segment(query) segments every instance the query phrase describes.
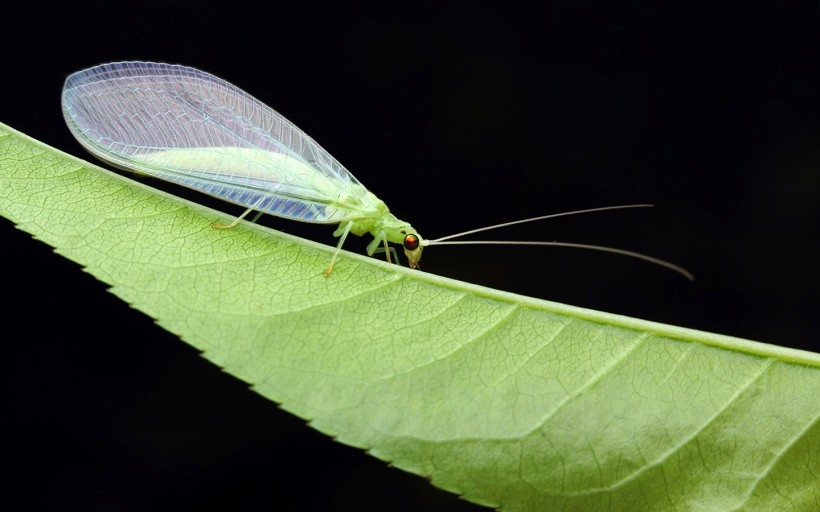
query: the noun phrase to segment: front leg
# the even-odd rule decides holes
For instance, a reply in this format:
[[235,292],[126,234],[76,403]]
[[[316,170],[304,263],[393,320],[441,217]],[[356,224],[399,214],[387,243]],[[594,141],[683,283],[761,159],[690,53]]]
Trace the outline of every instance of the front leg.
[[[368,255],[371,256],[377,252],[385,252],[387,262],[392,263],[390,255],[392,253],[396,261],[398,261],[395,250],[388,245],[385,232],[381,231],[375,235],[373,240],[368,245],[366,250]],[[378,247],[383,243],[383,248]]]

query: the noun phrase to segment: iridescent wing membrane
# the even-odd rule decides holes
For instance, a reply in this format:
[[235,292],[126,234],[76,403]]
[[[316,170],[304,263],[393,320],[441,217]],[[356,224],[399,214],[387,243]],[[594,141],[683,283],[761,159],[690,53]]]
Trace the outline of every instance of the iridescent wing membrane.
[[72,74],[65,82],[62,99],[64,116],[71,131],[84,147],[97,157],[118,167],[150,175],[186,186],[257,211],[306,222],[331,223],[372,216],[374,197],[334,158],[307,135],[277,112],[226,81],[197,69],[175,65],[141,62],[121,62],[98,66]]

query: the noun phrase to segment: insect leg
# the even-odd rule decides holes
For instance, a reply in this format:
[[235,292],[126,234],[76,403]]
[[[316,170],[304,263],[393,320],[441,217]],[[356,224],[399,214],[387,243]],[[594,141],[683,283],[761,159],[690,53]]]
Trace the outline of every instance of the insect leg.
[[[389,264],[393,262],[390,255],[392,253],[397,263],[398,261],[395,250],[388,245],[386,235],[384,231],[380,231],[378,234],[374,235],[374,239],[369,243],[366,250],[368,255],[372,256],[374,254],[378,252],[385,252],[386,256],[386,260]],[[381,242],[383,244],[383,248],[378,246]]]
[[398,263],[398,259],[393,248],[389,246],[387,241],[385,236],[385,238],[383,238],[383,245],[386,256],[386,259],[388,263],[392,263],[390,255],[391,255],[391,251],[392,253],[397,263]]
[[351,229],[353,225],[353,221],[349,221],[343,226],[339,225],[341,226],[334,232],[334,236],[340,236],[340,239],[337,245],[336,250],[333,255],[329,266],[323,273],[326,278],[331,274],[333,266],[341,249],[343,244]]
[[[253,204],[253,206],[249,208],[238,217],[228,224],[213,223],[212,226],[218,229],[229,229],[235,226],[261,203],[265,196],[261,196],[257,202]],[[260,210],[257,215],[253,218],[251,222],[255,222],[264,213]]]
[[219,229],[229,229],[234,227],[245,217],[254,209],[250,208],[243,213],[238,217],[228,224],[212,223],[212,227]]
[[[375,250],[373,254],[384,252],[388,253],[386,257],[387,261],[392,263],[393,261],[397,264],[399,264],[399,259],[395,248],[391,246],[387,246],[385,247],[380,247]],[[393,260],[391,262],[391,254]]]

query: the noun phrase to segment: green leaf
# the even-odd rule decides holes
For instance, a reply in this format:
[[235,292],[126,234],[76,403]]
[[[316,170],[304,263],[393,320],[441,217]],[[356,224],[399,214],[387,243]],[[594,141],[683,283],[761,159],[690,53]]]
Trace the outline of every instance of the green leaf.
[[0,124],[0,213],[112,287],[112,292],[203,353],[205,357],[320,430],[477,503],[509,510],[817,510],[820,506],[820,357],[816,354],[679,328],[518,296],[426,274],[345,251],[329,279],[322,275],[333,249],[245,222],[232,230],[213,230],[211,222],[231,220],[225,215],[169,195],[64,154]]

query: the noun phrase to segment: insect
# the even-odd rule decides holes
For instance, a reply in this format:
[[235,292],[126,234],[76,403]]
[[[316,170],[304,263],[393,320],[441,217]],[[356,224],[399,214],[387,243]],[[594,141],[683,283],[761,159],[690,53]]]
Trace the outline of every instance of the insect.
[[[691,274],[676,265],[641,254],[606,247],[555,242],[456,241],[451,238],[500,227],[569,214],[549,215],[486,227],[433,240],[425,239],[409,224],[393,215],[384,202],[363,186],[351,173],[309,136],[277,112],[227,81],[197,69],[179,65],[136,61],[103,64],[71,74],[66,80],[62,95],[62,109],[68,127],[80,144],[97,157],[117,167],[170,181],[245,207],[245,212],[227,227],[232,227],[253,210],[303,222],[339,224],[333,234],[339,241],[324,276],[329,276],[349,233],[361,236],[369,232],[374,238],[365,248],[369,256],[383,250],[389,263],[393,249],[388,243],[401,245],[411,268],[418,268],[424,246],[451,244],[493,244],[504,243],[565,246],[606,251],[639,258],[670,268],[690,278]],[[573,212],[579,213],[650,205],[626,205]]]

